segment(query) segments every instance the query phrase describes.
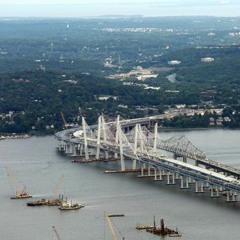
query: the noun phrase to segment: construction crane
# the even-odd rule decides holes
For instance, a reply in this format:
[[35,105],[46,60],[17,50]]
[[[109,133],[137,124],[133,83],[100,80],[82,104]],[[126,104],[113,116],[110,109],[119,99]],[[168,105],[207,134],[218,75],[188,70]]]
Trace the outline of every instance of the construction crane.
[[20,192],[21,192],[18,184],[16,180],[15,176],[12,171],[11,171],[9,166],[6,166],[6,170],[10,178],[11,184],[15,189],[16,193],[16,194],[20,194]]
[[64,114],[62,112],[60,113],[64,124],[64,129],[67,129],[68,125],[68,124],[65,119]]
[[30,194],[26,192],[26,186],[24,186],[23,190],[20,190],[20,188],[12,171],[11,171],[9,166],[6,166],[6,169],[8,174],[10,178],[11,184],[15,189],[15,195],[12,196],[11,199],[15,199],[30,198],[33,196],[31,195]]
[[52,226],[53,232],[55,233],[57,240],[61,240],[60,236],[55,226]]
[[64,175],[62,175],[59,180],[54,190],[53,196],[54,195],[55,197],[58,193],[59,195],[59,190],[61,186],[63,183],[64,179]]
[[[53,196],[52,198],[48,200],[47,205],[50,206],[57,206],[61,205],[61,204],[63,200],[63,195],[60,195],[59,192],[59,190],[62,184],[64,179],[64,175],[62,175],[57,184],[54,190]],[[59,195],[57,198],[57,194],[59,194]]]
[[109,215],[107,211],[105,210],[104,212],[106,220],[107,220],[108,224],[112,234],[112,238],[113,240],[117,240],[117,237],[114,229],[111,221]]
[[30,206],[37,206],[41,205],[41,206],[45,205],[50,206],[60,206],[62,204],[63,200],[63,195],[59,194],[59,195],[57,198],[56,196],[59,192],[59,190],[64,178],[64,175],[62,175],[58,182],[56,186],[52,197],[48,199],[42,199],[34,201],[31,201],[27,202],[27,205]]
[[[104,214],[106,219],[108,223],[109,227],[111,231],[112,236],[112,240],[117,240],[118,239],[115,231],[111,220],[109,216],[110,216],[106,210],[105,209]],[[120,232],[119,233],[121,234],[122,238],[122,240],[126,240],[125,239]]]

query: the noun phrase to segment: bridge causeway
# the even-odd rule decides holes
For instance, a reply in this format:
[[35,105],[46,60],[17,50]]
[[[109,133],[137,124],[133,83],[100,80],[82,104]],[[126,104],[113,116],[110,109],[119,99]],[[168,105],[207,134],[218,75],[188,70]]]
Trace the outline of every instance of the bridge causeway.
[[[147,177],[152,178],[156,181],[166,180],[167,184],[175,184],[180,181],[180,189],[190,188],[190,184],[194,184],[196,193],[203,193],[208,190],[211,197],[225,197],[227,202],[234,202],[238,200],[238,195],[240,192],[240,170],[207,158],[205,153],[192,144],[185,136],[177,136],[164,141],[159,138],[158,127],[158,120],[161,118],[155,117],[139,119],[124,120],[120,121],[119,116],[115,122],[110,122],[106,123],[103,116],[100,116],[97,125],[88,126],[84,118],[82,118],[82,126],[78,128],[74,128],[62,131],[55,134],[58,141],[58,150],[73,157],[77,157],[82,162],[99,161],[113,159],[120,161],[120,168],[117,172],[135,172],[140,171],[139,177]],[[152,132],[145,126],[154,126],[154,132]],[[130,160],[131,166],[126,167],[127,164],[126,159]]]

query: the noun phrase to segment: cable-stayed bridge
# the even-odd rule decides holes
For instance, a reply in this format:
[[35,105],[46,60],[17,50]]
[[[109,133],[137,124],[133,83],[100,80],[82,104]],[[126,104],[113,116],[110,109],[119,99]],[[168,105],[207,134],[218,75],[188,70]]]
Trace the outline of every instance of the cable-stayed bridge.
[[[79,159],[78,162],[85,163],[101,161],[120,160],[120,169],[116,172],[140,172],[139,177],[147,177],[152,178],[157,181],[165,180],[169,184],[176,184],[179,180],[181,189],[190,188],[190,184],[194,184],[195,193],[202,193],[209,190],[211,197],[226,197],[226,202],[233,202],[237,201],[237,194],[240,193],[240,170],[207,158],[205,153],[192,144],[185,136],[176,136],[166,140],[161,140],[158,131],[157,117],[145,118],[141,119],[121,120],[118,117],[116,121],[106,123],[103,116],[100,116],[97,125],[88,126],[84,118],[82,118],[82,126],[78,128],[74,128],[55,133],[58,140],[58,150]],[[146,127],[151,125],[154,129],[153,133]],[[152,120],[156,122],[152,126]]]

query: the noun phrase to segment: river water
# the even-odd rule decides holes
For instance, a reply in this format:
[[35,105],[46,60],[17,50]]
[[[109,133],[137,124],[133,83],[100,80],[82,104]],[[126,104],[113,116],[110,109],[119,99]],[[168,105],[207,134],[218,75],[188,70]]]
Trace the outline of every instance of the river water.
[[[34,137],[27,139],[8,139],[0,141],[0,181],[1,185],[0,194],[1,203],[0,208],[0,239],[7,240],[39,240],[58,239],[52,230],[54,224],[62,240],[101,240],[112,239],[110,228],[104,216],[104,210],[115,214],[123,213],[126,217],[112,218],[112,222],[118,239],[141,240],[169,239],[152,235],[144,231],[136,231],[135,227],[137,223],[152,224],[154,215],[158,226],[161,218],[165,218],[165,224],[171,228],[177,228],[182,233],[182,237],[177,239],[196,240],[210,239],[227,240],[239,240],[240,228],[240,203],[227,203],[222,199],[210,199],[209,193],[197,194],[190,190],[180,190],[178,186],[168,186],[163,182],[155,182],[149,179],[138,179],[135,174],[104,174],[103,170],[117,168],[118,162],[82,164],[72,163],[70,158],[60,154],[56,151],[57,141],[52,135],[45,137]],[[240,169],[240,130],[220,130],[179,131],[161,132],[160,137],[164,140],[176,135],[186,135],[194,145],[204,151],[209,159],[217,160]],[[52,197],[60,178],[64,174],[64,182],[58,189],[70,200],[83,203],[86,207],[76,211],[63,212],[54,207],[26,207],[27,200],[9,200],[15,189],[10,182],[11,178],[5,170],[7,165],[14,174],[19,186],[26,186],[29,191],[35,198]]]

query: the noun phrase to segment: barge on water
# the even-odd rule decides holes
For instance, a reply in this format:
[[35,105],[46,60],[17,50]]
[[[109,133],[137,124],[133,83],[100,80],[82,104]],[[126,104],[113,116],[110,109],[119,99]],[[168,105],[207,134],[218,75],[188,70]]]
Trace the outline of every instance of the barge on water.
[[20,192],[22,193],[17,193],[14,195],[9,198],[11,199],[19,199],[32,198],[32,195],[31,195],[26,192]]
[[31,196],[26,190],[26,187],[24,187],[22,191],[17,190],[15,194],[16,195],[11,196],[10,199],[19,199],[32,198],[32,194]]
[[136,229],[139,230],[153,229],[155,227],[151,225],[143,225],[139,223],[138,225],[137,223]]
[[38,200],[33,201],[29,201],[26,203],[28,207],[29,206],[60,206],[65,200],[63,199],[63,195],[59,195],[59,198],[53,199],[47,199],[43,198]]
[[164,236],[168,235],[170,237],[181,237],[181,235],[178,231],[176,228],[176,230],[165,227],[164,223],[164,219],[161,219],[160,222],[160,227],[156,227],[155,220],[154,218],[154,227],[150,229],[146,229],[146,231],[154,234],[160,236]]

